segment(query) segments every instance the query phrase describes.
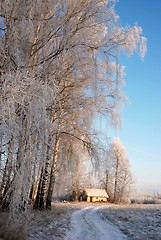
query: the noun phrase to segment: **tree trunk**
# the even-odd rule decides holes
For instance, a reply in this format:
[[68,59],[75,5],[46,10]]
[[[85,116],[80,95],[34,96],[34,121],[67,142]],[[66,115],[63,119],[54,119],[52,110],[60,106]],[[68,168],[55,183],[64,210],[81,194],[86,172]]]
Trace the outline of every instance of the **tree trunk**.
[[116,202],[117,200],[117,192],[118,178],[118,173],[119,161],[119,157],[117,155],[117,153],[115,157],[116,157],[115,174],[114,185],[114,193],[113,202]]
[[48,181],[49,175],[49,171],[50,159],[48,153],[49,155],[49,148],[48,146],[47,157],[46,163],[45,165],[45,169],[43,175],[42,181],[41,192],[41,204],[40,208],[44,208],[45,203],[46,199],[45,199],[47,191]]
[[41,193],[42,183],[43,173],[43,169],[42,167],[41,174],[39,181],[38,188],[35,201],[33,207],[35,209],[43,210],[42,209],[44,208],[41,197]]
[[6,187],[7,180],[8,176],[8,169],[9,163],[9,159],[7,158],[4,170],[2,181],[0,189],[0,206],[3,200],[4,195],[4,191]]
[[11,138],[8,144],[8,154],[5,166],[3,175],[2,182],[0,189],[0,204],[2,204],[2,208],[7,208],[4,206],[8,206],[8,204],[6,204],[7,199],[6,198],[7,193],[10,187],[12,179],[11,178],[12,169],[13,155],[12,148],[13,150],[13,138]]
[[[46,151],[45,157],[46,161],[45,162],[45,166],[41,174],[41,178],[39,182],[39,185],[36,196],[36,201],[33,208],[41,210],[44,208],[48,192],[49,178],[51,174],[50,171],[52,167],[51,166],[51,162],[50,149],[52,145],[51,142],[51,137],[50,135],[52,130],[51,128],[48,139],[48,143],[47,148],[45,148],[44,152]],[[53,124],[56,118],[56,115],[55,112],[51,118],[51,121]],[[58,125],[58,131],[59,129],[59,123]],[[56,135],[56,139],[57,139],[57,133]],[[56,146],[56,142],[55,141],[55,146]],[[52,163],[54,161],[53,159]],[[54,154],[53,157],[54,159]],[[54,140],[56,141],[58,140]]]
[[55,174],[57,165],[58,155],[59,150],[60,138],[60,131],[61,123],[60,121],[58,128],[58,130],[55,137],[55,146],[53,154],[52,167],[51,165],[50,179],[49,184],[47,197],[46,202],[46,207],[47,209],[51,209],[51,204],[53,191],[54,187],[55,179]]
[[27,141],[28,143],[27,134],[27,118],[26,114],[22,111],[22,127],[21,132],[18,149],[17,156],[16,164],[13,178],[12,183],[9,190],[9,197],[8,199],[10,207],[10,214],[11,212],[13,218],[20,212],[25,210],[26,208],[26,202],[28,202],[28,200],[26,197],[27,186],[28,187],[29,187],[27,182],[25,182],[25,178],[26,171],[29,171],[29,169],[25,169],[26,153]]
[[105,188],[108,193],[109,178],[109,174],[107,170],[105,172]]
[[45,168],[42,168],[41,173],[41,174],[38,186],[36,197],[34,205],[34,209],[37,209],[42,210],[44,208],[46,199],[45,200],[47,189],[48,184],[49,168],[50,163],[49,152],[49,146],[47,149],[47,157],[45,165]]

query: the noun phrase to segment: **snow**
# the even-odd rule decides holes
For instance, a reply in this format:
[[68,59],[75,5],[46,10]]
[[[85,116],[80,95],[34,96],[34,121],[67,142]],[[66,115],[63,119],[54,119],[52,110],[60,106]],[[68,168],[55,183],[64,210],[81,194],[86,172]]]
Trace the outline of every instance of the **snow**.
[[102,217],[104,221],[109,221],[118,227],[127,235],[130,240],[161,240],[161,205],[159,204],[154,205],[154,204],[147,205],[137,204],[133,204],[129,205],[113,205],[108,208],[103,208],[101,211]]
[[84,239],[89,240],[93,239],[98,240],[123,240],[127,239],[127,237],[121,233],[121,231],[116,227],[111,224],[104,221],[101,217],[99,212],[98,210],[102,207],[96,207],[98,208],[92,207],[86,207],[86,208],[76,211],[72,216],[71,220],[72,228],[68,235],[63,239],[66,240],[80,240]]
[[81,239],[86,240],[109,240],[118,240],[118,239],[122,240],[126,239],[135,240],[161,240],[161,205],[159,204],[153,205],[155,204],[147,205],[139,204],[119,205],[100,203],[95,204],[87,203],[54,203],[51,211],[33,212],[33,219],[31,222],[32,227],[29,232],[28,237],[29,240],[77,240]]

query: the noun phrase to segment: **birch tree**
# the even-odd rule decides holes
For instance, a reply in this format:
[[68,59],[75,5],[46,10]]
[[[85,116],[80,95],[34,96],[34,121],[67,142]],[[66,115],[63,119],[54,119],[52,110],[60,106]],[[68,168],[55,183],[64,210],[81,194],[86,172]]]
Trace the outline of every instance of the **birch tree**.
[[[15,0],[11,1],[5,0],[0,3],[0,54],[1,58],[0,65],[0,88],[1,98],[0,133],[2,137],[1,146],[1,166],[3,174],[1,182],[1,189],[7,184],[6,198],[2,197],[2,202],[8,201],[11,216],[15,217],[18,213],[27,209],[30,195],[38,198],[39,208],[43,207],[46,200],[50,205],[54,187],[56,167],[58,163],[58,156],[63,139],[63,134],[79,139],[81,143],[89,143],[84,146],[90,149],[90,144],[92,132],[88,120],[90,115],[92,120],[98,113],[106,116],[113,124],[117,124],[119,104],[122,100],[121,88],[123,83],[123,69],[119,63],[119,55],[123,51],[130,55],[136,51],[143,57],[146,51],[146,40],[142,35],[142,29],[137,26],[124,28],[118,25],[118,17],[114,9],[116,0],[88,0],[74,1],[56,0],[52,1],[48,0],[33,1]],[[9,186],[6,180],[8,170],[11,165],[11,178]],[[82,126],[86,122],[88,126]]]
[[108,194],[109,198],[108,200],[111,201],[113,200],[114,184],[113,186],[114,178],[113,158],[111,158],[111,152],[110,145],[108,142],[108,146],[104,149],[102,156],[102,159],[101,159],[99,167],[99,175],[98,180],[100,183],[101,188],[105,189]]
[[110,154],[113,164],[113,202],[118,203],[127,201],[130,195],[131,188],[133,181],[132,173],[131,173],[129,161],[127,157],[126,151],[121,142],[117,137],[116,139],[114,139],[111,145]]

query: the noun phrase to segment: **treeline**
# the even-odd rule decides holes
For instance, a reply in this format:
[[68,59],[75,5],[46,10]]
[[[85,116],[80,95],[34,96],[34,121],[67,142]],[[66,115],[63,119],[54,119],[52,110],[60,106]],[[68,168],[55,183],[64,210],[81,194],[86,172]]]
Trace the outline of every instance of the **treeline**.
[[[3,209],[9,209],[13,218],[22,211],[26,210],[29,203],[36,209],[50,208],[56,178],[59,174],[60,169],[64,169],[64,175],[74,186],[76,175],[80,176],[79,165],[83,159],[92,158],[93,166],[97,166],[99,160],[98,141],[96,132],[93,128],[93,121],[98,114],[102,114],[113,124],[117,124],[119,106],[123,99],[121,91],[122,84],[123,70],[119,63],[118,59],[121,49],[131,55],[136,49],[143,56],[146,50],[146,40],[141,35],[141,28],[135,26],[131,28],[124,28],[118,25],[118,17],[114,9],[115,1],[92,0],[37,0],[33,1],[15,0],[11,1],[5,0],[0,2],[0,111],[0,204]],[[85,169],[90,164],[83,164]]]
[[119,138],[114,138],[116,139],[113,139],[107,151],[104,155],[101,162],[101,165],[100,170],[101,168],[100,177],[100,181],[101,187],[103,187],[107,192],[109,196],[109,200],[110,202],[119,203],[129,203],[130,201],[130,197],[132,189],[132,186],[134,182],[134,178],[131,171],[130,161],[129,160],[125,149]]
[[[72,168],[66,167],[66,169],[62,168],[63,164],[62,163],[58,166],[58,170],[55,184],[55,192],[54,197],[59,200],[76,201],[86,201],[86,198],[82,198],[82,194],[86,188],[100,188],[105,189],[109,197],[107,202],[118,203],[130,203],[130,198],[134,190],[133,188],[134,178],[131,171],[130,161],[129,160],[125,149],[119,138],[115,138],[110,140],[108,145],[103,147],[98,145],[97,146],[98,153],[97,154],[99,159],[92,165],[90,160],[87,160],[89,156],[82,154],[79,150],[79,146],[75,146],[75,152],[79,151],[79,153],[76,157],[72,162]],[[64,174],[68,169],[68,173]]]

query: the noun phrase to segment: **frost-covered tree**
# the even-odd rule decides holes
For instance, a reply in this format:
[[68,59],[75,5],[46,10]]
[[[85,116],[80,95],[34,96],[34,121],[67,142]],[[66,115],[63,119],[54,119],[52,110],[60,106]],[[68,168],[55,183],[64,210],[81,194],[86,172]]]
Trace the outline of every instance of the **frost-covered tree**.
[[113,190],[112,201],[116,203],[125,202],[127,202],[129,198],[132,185],[133,181],[132,172],[131,174],[130,164],[127,156],[126,151],[123,145],[120,140],[121,139],[115,138],[112,143],[109,150],[109,158],[110,156],[112,174],[110,175],[111,179],[112,185]]
[[33,1],[15,0],[5,0],[0,3],[0,105],[1,111],[0,115],[1,155],[0,191],[1,203],[3,207],[9,207],[12,218],[28,208],[29,196],[34,202],[36,207],[43,208],[46,202],[50,207],[54,186],[56,170],[59,159],[61,145],[65,144],[62,135],[66,134],[70,138],[75,138],[88,149],[91,150],[92,135],[91,122],[98,113],[104,115],[116,124],[118,120],[118,113],[119,105],[122,99],[121,87],[123,83],[123,69],[119,63],[119,54],[123,51],[130,55],[136,50],[143,58],[146,51],[146,40],[142,35],[142,29],[137,26],[124,28],[118,25],[118,17],[115,11],[115,0],[37,0]]
[[101,160],[99,166],[99,170],[98,181],[101,188],[105,189],[109,196],[109,201],[112,201],[113,199],[113,191],[114,193],[113,186],[114,188],[113,181],[114,183],[113,176],[114,176],[113,171],[113,159],[112,161],[109,147],[109,143],[105,150],[103,151]]

